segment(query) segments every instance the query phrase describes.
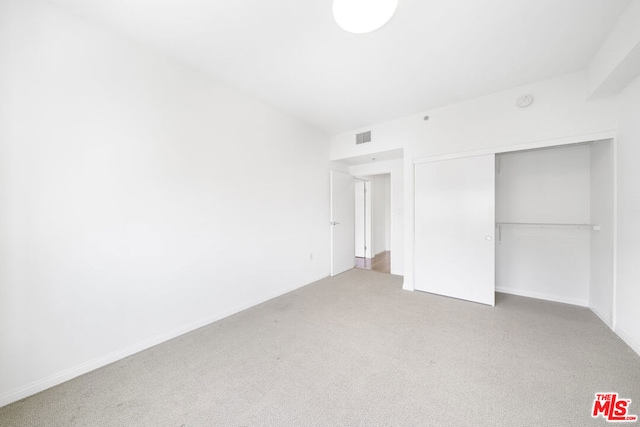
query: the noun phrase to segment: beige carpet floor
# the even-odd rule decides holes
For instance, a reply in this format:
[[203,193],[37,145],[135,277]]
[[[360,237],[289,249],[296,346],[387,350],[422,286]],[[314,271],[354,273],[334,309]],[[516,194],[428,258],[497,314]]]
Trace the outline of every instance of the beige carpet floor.
[[392,426],[586,426],[609,425],[602,418],[592,419],[591,412],[595,392],[616,392],[632,401],[629,413],[640,414],[640,358],[587,309],[498,293],[495,308],[423,293],[401,291],[401,278],[364,270],[352,270],[337,277],[325,279],[0,409],[0,426]]

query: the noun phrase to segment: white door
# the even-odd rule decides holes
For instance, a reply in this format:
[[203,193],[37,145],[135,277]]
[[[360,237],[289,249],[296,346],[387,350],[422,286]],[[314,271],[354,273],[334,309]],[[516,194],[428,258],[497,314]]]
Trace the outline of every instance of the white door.
[[355,237],[354,233],[355,205],[355,197],[354,178],[350,175],[330,170],[331,204],[331,275],[334,276],[352,268],[355,266]]
[[365,181],[360,179],[356,179],[355,184],[355,257],[365,258],[365,249],[366,245],[365,232]]
[[415,289],[490,305],[495,305],[495,246],[494,242],[495,220],[495,155],[485,155],[463,158],[415,164]]

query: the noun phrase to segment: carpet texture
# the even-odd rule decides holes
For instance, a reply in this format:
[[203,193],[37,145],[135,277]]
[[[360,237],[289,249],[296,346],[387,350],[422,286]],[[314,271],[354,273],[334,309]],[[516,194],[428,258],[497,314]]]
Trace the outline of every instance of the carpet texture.
[[424,293],[401,291],[401,277],[354,269],[336,277],[325,279],[0,409],[1,426],[405,426],[587,426],[610,425],[603,419],[590,417],[595,392],[616,392],[632,401],[629,412],[640,416],[640,358],[586,308],[497,293],[495,308]]

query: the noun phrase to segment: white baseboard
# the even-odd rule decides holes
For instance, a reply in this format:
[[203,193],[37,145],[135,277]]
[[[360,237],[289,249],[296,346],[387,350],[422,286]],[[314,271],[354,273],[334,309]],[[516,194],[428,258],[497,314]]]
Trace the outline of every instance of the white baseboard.
[[[279,290],[268,295],[234,307],[186,326],[174,329],[170,331],[139,342],[135,344],[89,361],[77,365],[26,385],[0,396],[0,407],[4,406],[52,387],[99,368],[177,337],[262,303],[308,285],[304,284]],[[327,276],[323,276],[308,282],[312,283]]]
[[580,306],[584,307],[588,307],[588,300],[570,298],[549,294],[509,288],[497,287],[495,289],[496,293],[497,292],[521,296],[538,299],[551,301]]
[[612,320],[609,315],[608,317],[594,307],[590,306],[589,305],[590,310],[604,323],[611,329],[613,330]]
[[640,342],[634,340],[631,336],[631,335],[626,332],[622,329],[618,327],[617,326],[614,330],[614,331],[628,346],[640,356]]

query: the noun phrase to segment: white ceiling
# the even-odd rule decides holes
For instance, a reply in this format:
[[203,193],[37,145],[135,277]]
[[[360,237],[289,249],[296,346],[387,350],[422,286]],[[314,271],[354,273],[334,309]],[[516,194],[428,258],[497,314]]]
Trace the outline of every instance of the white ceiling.
[[50,0],[115,31],[134,38],[155,49],[206,72],[216,79],[260,98],[277,108],[330,134],[336,134],[557,75],[584,69],[630,0],[400,0],[397,12],[388,24],[374,33],[359,35],[344,32],[333,21],[331,0]]

